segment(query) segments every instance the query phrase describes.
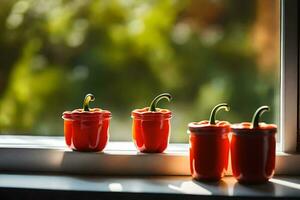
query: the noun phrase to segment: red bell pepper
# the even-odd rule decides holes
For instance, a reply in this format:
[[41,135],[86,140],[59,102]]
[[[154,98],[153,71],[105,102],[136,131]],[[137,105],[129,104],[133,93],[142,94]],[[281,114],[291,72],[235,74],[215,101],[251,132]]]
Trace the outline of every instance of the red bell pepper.
[[275,158],[276,140],[275,135],[277,131],[277,126],[273,124],[259,123],[259,118],[264,112],[269,110],[269,106],[263,106],[258,108],[253,117],[252,123],[246,122],[241,123],[232,125],[231,155],[231,158],[233,175],[239,182],[246,183],[258,183],[265,182],[273,176],[275,167]]
[[169,141],[170,129],[170,120],[172,115],[171,111],[166,109],[156,108],[157,104],[160,100],[164,98],[170,101],[171,99],[171,95],[167,93],[162,94],[157,96],[151,103],[150,107],[140,109],[136,109],[132,111],[133,124],[132,128],[133,140],[137,148],[140,152],[149,153],[160,153],[164,151],[167,147]]
[[225,121],[215,121],[215,115],[220,109],[224,109],[229,112],[229,106],[225,102],[214,107],[211,113],[209,121],[192,122],[188,124],[189,131],[187,132],[191,135],[189,136],[190,150],[189,148],[190,156],[190,168],[192,176],[195,180],[217,181],[221,179],[226,171],[228,166],[229,146],[229,139],[228,135],[230,132],[230,124]]
[[64,128],[65,140],[68,147],[74,150],[79,151],[90,151],[95,152],[102,151],[105,147],[107,143],[109,136],[109,125],[111,117],[111,112],[106,110],[102,110],[98,108],[89,109],[89,102],[95,99],[92,94],[87,94],[84,100],[83,109],[76,109],[72,111],[67,111],[63,113],[64,124]]

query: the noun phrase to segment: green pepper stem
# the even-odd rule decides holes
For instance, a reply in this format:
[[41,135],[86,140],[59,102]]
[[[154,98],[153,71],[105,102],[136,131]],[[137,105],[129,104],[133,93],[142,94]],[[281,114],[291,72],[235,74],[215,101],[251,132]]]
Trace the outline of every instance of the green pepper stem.
[[155,97],[152,101],[149,108],[150,111],[155,112],[156,110],[157,104],[160,100],[165,98],[166,99],[170,102],[172,98],[172,96],[168,93],[165,93],[161,94]]
[[259,127],[259,123],[260,117],[263,113],[270,110],[269,106],[262,106],[258,108],[254,114],[252,120],[252,124],[253,128],[255,128]]
[[211,112],[210,116],[209,123],[214,125],[216,124],[215,119],[216,114],[219,110],[224,109],[226,110],[224,111],[229,111],[230,109],[230,108],[227,103],[222,103],[217,105],[216,105]]
[[84,101],[83,102],[83,110],[86,111],[90,111],[89,104],[90,102],[95,100],[95,98],[93,94],[87,94],[85,97]]

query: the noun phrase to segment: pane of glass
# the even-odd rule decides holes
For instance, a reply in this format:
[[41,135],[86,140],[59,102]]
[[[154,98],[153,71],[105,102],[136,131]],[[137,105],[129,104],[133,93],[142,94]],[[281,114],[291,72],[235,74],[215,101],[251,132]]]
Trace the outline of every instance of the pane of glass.
[[250,1],[230,0],[153,0],[149,1],[117,0],[112,1],[98,0],[92,1],[72,0],[68,1],[54,0],[49,1],[35,0],[27,1],[5,0],[0,2],[0,122],[1,134],[59,135],[63,135],[63,122],[61,115],[63,111],[82,107],[83,96],[87,93],[93,93],[97,99],[91,105],[112,111],[113,116],[110,131],[110,140],[131,140],[131,119],[130,114],[133,109],[149,106],[153,97],[162,92],[170,92],[174,97],[171,103],[163,101],[158,106],[173,110],[171,142],[188,142],[186,131],[188,122],[208,119],[212,107],[221,102],[228,102],[231,106],[230,113],[220,112],[216,118],[234,123],[250,120],[257,107],[267,104],[273,109],[262,117],[268,123],[278,123],[279,95],[279,0],[254,0]]

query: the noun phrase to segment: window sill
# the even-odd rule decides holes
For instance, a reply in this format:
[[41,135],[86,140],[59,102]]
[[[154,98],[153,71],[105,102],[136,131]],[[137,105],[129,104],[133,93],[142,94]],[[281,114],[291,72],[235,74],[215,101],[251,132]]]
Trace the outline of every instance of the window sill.
[[5,197],[8,199],[86,199],[88,196],[88,199],[120,199],[227,199],[231,198],[238,199],[260,198],[263,197],[268,199],[272,198],[276,199],[280,198],[284,199],[300,197],[300,184],[299,177],[275,177],[267,183],[259,185],[242,185],[237,183],[233,177],[226,177],[219,182],[211,183],[205,183],[192,180],[190,176],[159,176],[155,177],[151,176],[145,177],[111,177],[81,176],[54,175],[22,174],[0,174],[0,189],[1,197]]
[[[21,172],[53,172],[58,173],[81,174],[116,175],[190,175],[188,151],[188,144],[170,144],[166,153],[156,154],[145,154],[137,152],[132,142],[110,142],[103,153],[85,153],[72,151],[66,148],[63,137],[26,136],[0,136],[0,168],[2,171]],[[296,154],[289,154],[278,152],[276,158],[276,166],[275,173],[278,175],[300,175],[300,155]],[[228,175],[232,174],[229,170]]]

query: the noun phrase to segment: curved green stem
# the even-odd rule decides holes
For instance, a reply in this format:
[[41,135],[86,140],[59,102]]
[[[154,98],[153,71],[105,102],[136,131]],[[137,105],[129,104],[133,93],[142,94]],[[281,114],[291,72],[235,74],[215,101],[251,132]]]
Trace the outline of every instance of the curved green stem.
[[156,110],[157,104],[160,100],[165,98],[166,99],[170,102],[172,98],[172,96],[168,93],[165,93],[161,94],[155,97],[151,103],[149,109],[150,111],[155,112]]
[[215,119],[216,114],[219,110],[224,109],[227,111],[231,110],[230,109],[230,108],[227,103],[223,103],[216,105],[211,112],[210,116],[209,123],[214,125],[216,124]]
[[259,120],[261,115],[265,112],[270,110],[269,107],[270,106],[262,106],[258,108],[254,114],[252,120],[252,124],[253,128],[255,128],[259,127]]
[[89,104],[90,102],[95,100],[95,98],[93,94],[87,94],[85,97],[83,104],[83,110],[86,111],[90,111],[89,106]]

